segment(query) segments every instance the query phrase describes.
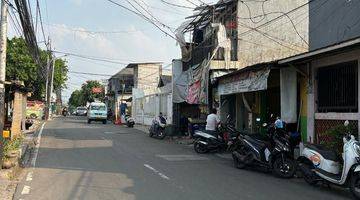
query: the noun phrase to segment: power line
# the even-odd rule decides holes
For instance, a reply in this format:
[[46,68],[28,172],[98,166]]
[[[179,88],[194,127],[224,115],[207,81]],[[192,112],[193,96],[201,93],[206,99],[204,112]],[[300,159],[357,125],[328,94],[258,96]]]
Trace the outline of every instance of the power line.
[[[140,3],[135,0],[131,0],[134,2],[141,8],[151,17],[161,25],[170,30],[171,31],[173,30],[170,27],[163,23],[156,17],[147,9],[143,7]],[[128,0],[126,0],[129,4],[133,6]],[[139,12],[143,15],[141,12],[142,11],[140,11],[134,7]]]
[[189,0],[184,0],[188,2],[196,7],[198,7],[198,5],[193,2]]
[[69,73],[76,74],[81,74],[95,76],[102,76],[109,77],[114,76],[109,74],[105,74],[91,73],[84,72],[72,71],[68,71]]
[[44,41],[46,41],[46,38],[44,30],[42,17],[39,3],[39,0],[36,1],[37,11],[39,15],[40,25],[40,26]]
[[[117,64],[127,65],[129,63],[121,62],[120,61],[120,60],[109,58],[104,58],[91,56],[79,54],[68,52],[61,51],[57,50],[52,50],[52,52],[57,53],[65,54],[65,55],[78,57],[91,60],[106,62],[110,63]],[[126,60],[129,61],[131,60]]]
[[190,7],[177,4],[171,3],[167,1],[163,0],[160,1],[163,2],[165,4],[170,5],[176,7],[189,9],[193,9],[192,10],[196,8],[192,7]]
[[92,34],[118,34],[135,33],[140,31],[144,31],[146,29],[140,30],[131,30],[127,31],[125,30],[107,31],[88,30],[84,29],[79,29],[67,27],[56,24],[46,24],[46,25],[68,30],[76,32],[80,32]]
[[271,23],[273,23],[273,22],[278,20],[287,15],[305,6],[314,1],[315,0],[309,0],[308,2],[297,7],[287,12],[283,13],[284,14],[277,16],[279,17],[275,17],[275,18],[268,21],[258,26],[251,29],[252,30],[245,31],[239,34],[238,36],[242,36],[248,34],[256,29],[258,29],[262,27],[266,26]]
[[[15,0],[15,2],[20,19],[23,30],[25,40],[27,44],[28,48],[36,63],[40,66],[45,66],[41,62],[40,55],[40,51],[37,42],[32,21],[32,17],[30,13],[29,12],[28,6],[26,2],[26,0]],[[45,72],[45,67],[40,67],[40,72],[43,78],[45,78],[46,77]]]
[[[137,12],[133,10],[112,0],[105,0],[107,1],[126,10],[135,14],[139,16],[152,24],[158,29],[166,35],[170,37],[176,41],[178,41],[177,38],[165,31],[158,26],[160,25],[158,25],[150,19],[144,15],[140,12],[139,11]],[[137,9],[127,0],[126,0],[134,9],[139,10]]]
[[8,13],[10,17],[11,23],[12,21],[12,26],[14,30],[19,36],[19,37],[23,37],[22,30],[20,30],[21,28],[21,26],[17,24],[18,23],[14,20],[16,20],[16,16],[14,14],[14,18],[8,9]]

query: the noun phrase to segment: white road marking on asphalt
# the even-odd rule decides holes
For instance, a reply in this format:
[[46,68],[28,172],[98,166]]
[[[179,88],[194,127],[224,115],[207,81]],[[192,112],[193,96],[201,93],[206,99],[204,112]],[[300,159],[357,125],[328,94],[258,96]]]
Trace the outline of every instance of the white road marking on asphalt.
[[208,160],[210,159],[206,157],[202,157],[197,155],[193,155],[189,154],[191,155],[156,155],[156,156],[166,160],[169,161],[197,161]]
[[33,177],[33,172],[32,171],[28,173],[26,177],[26,181],[32,181]]
[[162,178],[168,180],[170,180],[170,178],[164,174],[160,172],[154,168],[147,164],[144,164],[144,168],[145,167],[149,169],[158,175]]
[[161,178],[168,180],[170,180],[170,178],[165,175],[161,173],[158,173]]
[[35,168],[36,164],[36,162],[40,146],[41,138],[44,127],[46,123],[47,122],[43,123],[39,132],[36,142],[36,144],[34,152],[34,156],[31,162],[32,167]]
[[29,194],[30,192],[30,188],[31,190],[30,186],[25,185],[21,193],[23,195]]

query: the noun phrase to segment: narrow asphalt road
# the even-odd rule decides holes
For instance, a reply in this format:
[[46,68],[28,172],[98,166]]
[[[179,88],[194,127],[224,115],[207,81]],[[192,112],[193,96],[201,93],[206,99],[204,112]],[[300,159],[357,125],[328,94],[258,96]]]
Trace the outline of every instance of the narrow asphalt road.
[[14,199],[33,200],[66,200],[81,199],[90,200],[94,199],[147,200],[239,200],[276,200],[317,199],[332,200],[350,199],[348,191],[321,186],[314,187],[307,185],[302,179],[293,179],[287,180],[276,178],[270,174],[252,170],[237,170],[232,165],[232,160],[225,156],[216,154],[200,155],[194,153],[191,146],[176,144],[167,140],[162,141],[150,138],[142,132],[135,129],[97,123],[87,124],[85,118],[73,117],[66,118],[58,118],[46,124],[42,134],[41,144],[37,158],[35,168],[26,168],[26,175],[18,186]]

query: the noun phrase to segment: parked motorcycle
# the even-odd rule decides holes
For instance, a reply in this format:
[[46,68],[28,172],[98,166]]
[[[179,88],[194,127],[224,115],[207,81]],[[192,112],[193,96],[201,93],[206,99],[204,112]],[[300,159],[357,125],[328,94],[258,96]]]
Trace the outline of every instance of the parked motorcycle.
[[163,123],[158,119],[157,118],[152,121],[152,124],[149,130],[149,135],[150,137],[154,137],[160,139],[164,139],[166,136],[165,131],[166,123],[167,122]]
[[[355,198],[360,199],[360,143],[354,139],[356,138],[348,132],[344,134],[343,141],[343,151],[342,158],[338,156],[334,151],[327,149],[321,145],[305,144],[300,156],[298,160],[300,169],[303,173],[303,176],[306,182],[312,185],[322,182],[330,183],[341,186],[350,188],[350,190]],[[346,127],[350,124],[347,120],[344,124]]]
[[232,151],[233,145],[235,142],[239,133],[237,132],[233,126],[229,123],[228,124],[229,119],[229,115],[226,124],[220,124],[217,131],[215,132],[208,131],[202,130],[196,130],[194,134],[195,141],[194,144],[194,148],[195,152],[202,154],[212,151]]
[[126,123],[127,127],[132,128],[134,127],[135,123],[134,117],[133,119],[130,115],[126,115],[125,118]]
[[235,145],[234,151],[232,153],[234,164],[236,168],[243,169],[248,166],[255,166],[260,167],[273,172],[277,176],[283,178],[289,178],[293,177],[296,171],[296,163],[293,159],[293,155],[291,155],[291,150],[289,141],[286,135],[286,131],[282,129],[276,128],[275,123],[266,124],[266,123],[262,126],[267,128],[267,135],[263,136],[256,134],[248,134],[244,133],[239,135],[238,140]]
[[64,109],[62,112],[62,114],[65,118],[68,114],[68,111]]

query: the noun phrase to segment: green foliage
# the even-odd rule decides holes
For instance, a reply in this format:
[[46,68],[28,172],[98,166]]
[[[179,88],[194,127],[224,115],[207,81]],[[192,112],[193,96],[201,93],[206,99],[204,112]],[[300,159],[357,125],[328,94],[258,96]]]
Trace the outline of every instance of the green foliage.
[[76,90],[74,91],[73,91],[69,100],[69,105],[73,107],[83,106],[81,105],[83,105],[82,100],[82,95],[81,90]]
[[[46,81],[42,76],[42,72],[44,75],[47,63],[47,59],[50,55],[46,50],[40,50],[41,66],[37,65],[30,54],[25,41],[23,38],[18,38],[14,37],[14,38],[8,40],[6,68],[6,80],[17,80],[24,81],[25,86],[33,88],[33,94],[32,98],[37,100],[41,100],[44,96],[45,92],[45,85]],[[56,59],[55,63],[54,76],[54,90],[65,87],[65,83],[67,79],[68,67],[65,60],[60,59]]]
[[3,153],[4,157],[2,159],[6,158],[5,157],[5,155],[6,155],[10,154],[8,153],[14,150],[18,150],[21,146],[23,142],[23,138],[21,137],[19,137],[12,140],[8,139],[2,139],[3,149]]
[[324,133],[324,136],[326,136],[326,139],[321,140],[320,143],[320,144],[325,146],[327,149],[331,149],[335,151],[340,156],[343,150],[343,141],[342,139],[346,133],[351,133],[356,136],[357,136],[355,128],[350,126],[346,127],[344,125],[340,125],[330,129]]
[[65,84],[68,79],[68,75],[67,77],[68,71],[68,67],[66,61],[62,59],[57,59],[55,60],[54,77],[54,88],[55,92],[57,89],[64,89],[66,85]]
[[85,83],[82,86],[80,90],[76,90],[72,93],[70,98],[69,101],[69,105],[74,107],[87,105],[85,104],[88,102],[92,102],[96,100],[98,100],[103,101],[105,96],[104,91],[104,89],[102,93],[95,94],[92,92],[92,88],[96,88],[99,87],[103,88],[103,86],[99,83],[101,82],[95,81],[90,80]]

